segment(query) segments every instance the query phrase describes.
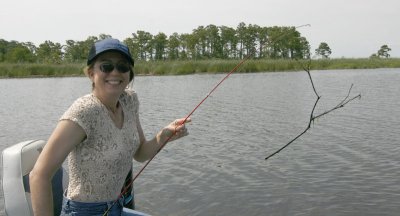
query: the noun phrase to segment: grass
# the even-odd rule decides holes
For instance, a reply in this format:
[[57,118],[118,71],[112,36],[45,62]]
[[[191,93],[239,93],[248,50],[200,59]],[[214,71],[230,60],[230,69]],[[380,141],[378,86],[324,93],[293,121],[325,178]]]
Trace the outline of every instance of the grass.
[[[200,60],[198,61],[158,61],[152,62],[138,61],[134,69],[136,74],[141,75],[181,75],[197,73],[225,73],[231,71],[241,61],[237,60]],[[0,78],[44,77],[80,76],[83,76],[84,63],[47,64],[31,63],[0,63]],[[350,59],[342,58],[340,59],[324,59],[312,60],[311,65],[312,70],[352,69],[396,68],[400,68],[400,58],[396,58],[382,59],[378,58],[372,59]],[[259,60],[249,60],[236,70],[240,73],[257,72],[297,71],[302,70],[301,64],[294,60],[286,60],[280,59],[276,60],[266,59]]]
[[76,76],[83,75],[83,71],[84,65],[82,64],[57,64],[51,65],[47,64],[25,63],[18,64],[14,63],[0,63],[0,78],[12,78],[35,77],[49,77],[72,76]]

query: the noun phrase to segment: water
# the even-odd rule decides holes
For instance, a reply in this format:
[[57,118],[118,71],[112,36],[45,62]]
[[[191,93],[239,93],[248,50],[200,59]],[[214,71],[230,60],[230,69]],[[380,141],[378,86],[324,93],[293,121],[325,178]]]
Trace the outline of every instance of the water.
[[[362,99],[353,102],[319,119],[309,131],[285,150],[268,160],[263,160],[266,156],[279,148],[305,129],[315,99],[307,74],[303,72],[278,73],[234,74],[192,115],[193,122],[189,126],[189,136],[168,145],[150,164],[135,182],[136,202],[138,209],[154,215],[358,215],[397,215],[400,211],[400,109],[400,69],[371,70],[315,71],[312,75],[318,91],[322,97],[315,112],[319,113],[333,107],[346,96],[350,85],[354,84],[351,95],[362,94]],[[75,78],[15,79],[0,79],[1,92],[0,97],[0,150],[21,141],[35,139],[47,139],[61,115],[76,98],[89,92],[91,87],[87,77]],[[134,85],[139,95],[141,120],[146,136],[149,139],[171,120],[188,114],[224,75],[202,75],[147,77],[136,77]],[[4,208],[4,200],[0,194],[0,209]],[[135,162],[135,172],[143,165]]]

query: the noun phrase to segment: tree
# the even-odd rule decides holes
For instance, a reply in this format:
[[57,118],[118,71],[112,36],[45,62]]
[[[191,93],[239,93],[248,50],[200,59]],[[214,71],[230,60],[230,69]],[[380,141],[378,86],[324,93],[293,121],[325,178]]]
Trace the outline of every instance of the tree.
[[236,58],[237,52],[237,41],[236,32],[233,28],[225,26],[222,26],[220,27],[221,37],[222,54],[223,58]]
[[300,33],[293,27],[280,27],[282,33],[278,36],[278,41],[275,42],[279,45],[279,48],[281,57],[286,59],[289,58],[303,58],[302,51],[304,49],[304,45],[303,45],[301,40]]
[[43,63],[61,63],[63,54],[62,53],[61,49],[62,47],[60,43],[54,43],[50,41],[46,40],[44,43],[40,44],[38,48],[37,49],[37,54],[38,60]]
[[258,25],[254,25],[250,24],[245,28],[243,41],[244,43],[244,48],[245,54],[243,53],[245,56],[252,55],[254,56],[252,57],[256,57],[256,44],[258,33],[260,28]]
[[266,53],[262,56],[266,56],[273,59],[279,58],[283,58],[285,57],[283,53],[284,53],[285,47],[284,42],[282,39],[282,35],[286,35],[283,28],[278,26],[275,26],[267,28],[268,36],[267,42],[264,48],[264,53]]
[[181,59],[191,59],[195,60],[197,59],[197,55],[196,46],[198,43],[198,38],[196,37],[192,34],[181,34],[180,39],[181,37],[181,47],[182,45]]
[[179,58],[179,52],[180,44],[180,39],[179,34],[175,32],[170,37],[169,35],[168,44],[168,58],[172,60],[175,60]]
[[5,39],[0,39],[0,62],[3,62],[4,61],[4,57],[7,52],[7,49],[8,41],[4,40]]
[[296,49],[295,49],[293,54],[292,57],[299,58],[309,58],[311,56],[310,51],[310,47],[309,43],[306,39],[305,37],[301,37],[297,39],[299,39],[298,44],[296,42]]
[[139,47],[138,42],[137,44],[133,38],[126,38],[123,42],[127,45],[130,50],[131,53],[134,60],[135,58],[135,60],[139,59]]
[[236,35],[238,39],[239,47],[239,58],[242,59],[243,59],[244,55],[243,48],[244,50],[244,44],[245,36],[247,29],[246,24],[244,22],[240,22],[236,29]]
[[33,62],[35,59],[35,57],[28,47],[27,47],[22,44],[17,44],[16,46],[9,50],[5,56],[5,60],[8,62],[16,63],[29,62]]
[[222,50],[221,39],[218,26],[213,25],[209,25],[204,29],[206,30],[206,34],[208,49],[209,56],[213,58],[221,58],[222,56]]
[[108,38],[112,38],[112,36],[107,34],[102,33],[102,34],[99,35],[99,40],[107,39]]
[[210,55],[211,54],[207,51],[209,46],[209,42],[207,39],[207,32],[204,26],[200,26],[196,29],[193,29],[192,36],[192,42],[195,42],[195,53],[192,54],[194,54],[196,59],[200,59],[205,57],[209,57]]
[[88,47],[85,42],[81,41],[67,40],[66,43],[65,47],[64,60],[68,62],[83,62],[86,60],[87,56]]
[[326,42],[321,42],[318,48],[316,50],[315,48],[316,55],[319,55],[323,57],[324,58],[328,58],[331,53],[332,53],[330,48]]
[[155,50],[155,60],[163,60],[165,59],[165,55],[166,51],[165,51],[167,44],[167,37],[163,32],[162,34],[161,32],[156,35],[155,35],[153,39],[153,43]]
[[151,33],[144,31],[139,30],[135,33],[132,33],[133,39],[133,43],[136,44],[138,44],[134,46],[138,49],[136,51],[139,59],[144,60],[152,59],[153,52],[152,48],[153,49],[151,41],[153,40],[153,36]]
[[[134,59],[147,61],[168,60],[195,60],[215,58],[218,59],[241,59],[247,56],[254,58],[271,58],[275,59],[280,58],[284,59],[293,58],[301,59],[310,56],[310,46],[306,38],[302,37],[295,27],[276,26],[270,27],[262,27],[257,25],[241,23],[235,28],[224,26],[217,26],[212,24],[195,28],[191,33],[178,34],[176,32],[169,36],[161,32],[154,36],[149,32],[138,30],[123,41],[129,48]],[[38,62],[49,63],[72,62],[84,62],[91,47],[94,42],[103,39],[111,37],[111,35],[105,34],[101,34],[98,36],[89,36],[86,40],[80,41],[69,40],[63,45],[49,41],[46,41],[37,47],[32,43],[20,43],[16,41],[6,41],[0,38],[0,62],[8,61],[17,62]],[[327,58],[331,52],[329,46],[325,43],[321,43],[318,54]],[[380,56],[388,57],[389,48],[381,47]]]
[[390,56],[391,55],[387,52],[391,51],[391,48],[388,47],[388,45],[382,45],[380,49],[378,50],[377,55],[378,57],[382,57],[389,58]]
[[264,45],[265,47],[267,46],[266,42],[267,43],[269,35],[268,36],[269,31],[267,27],[259,27],[257,31],[257,35],[259,44],[259,58],[263,58],[265,56]]

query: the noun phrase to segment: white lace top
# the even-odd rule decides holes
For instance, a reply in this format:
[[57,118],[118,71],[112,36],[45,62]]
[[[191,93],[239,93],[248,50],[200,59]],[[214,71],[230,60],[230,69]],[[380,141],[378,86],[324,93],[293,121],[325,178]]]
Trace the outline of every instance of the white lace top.
[[121,129],[117,128],[109,115],[106,107],[93,94],[89,94],[76,100],[59,120],[70,120],[76,123],[82,127],[86,134],[87,138],[73,149],[68,156],[69,176],[69,181],[67,193],[67,197],[75,201],[91,202],[108,201],[115,200],[119,195],[125,179],[132,165],[133,156],[139,146],[139,137],[137,128],[138,118],[138,110],[139,104],[136,93],[130,90],[126,90],[121,96],[119,101],[123,111],[124,119],[123,125]]

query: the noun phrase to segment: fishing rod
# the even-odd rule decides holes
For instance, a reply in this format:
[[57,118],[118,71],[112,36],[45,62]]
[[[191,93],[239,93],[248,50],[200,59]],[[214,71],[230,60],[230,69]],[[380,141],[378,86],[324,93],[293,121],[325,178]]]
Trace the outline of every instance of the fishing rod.
[[[112,207],[127,191],[129,188],[138,177],[148,165],[155,157],[165,146],[170,140],[177,132],[177,128],[185,123],[192,115],[203,103],[204,101],[208,99],[211,94],[233,73],[243,64],[255,53],[255,49],[253,49],[253,51],[248,53],[233,69],[214,86],[211,90],[195,107],[184,119],[184,120],[177,124],[173,133],[164,142],[157,151],[145,164],[132,179],[131,181],[120,194],[116,200],[107,210],[104,214],[103,216],[107,214]],[[275,42],[279,40],[292,32],[288,31],[289,32],[284,32],[272,41],[270,42]],[[309,27],[312,25],[308,24],[304,24],[293,28],[296,29],[304,27]]]

